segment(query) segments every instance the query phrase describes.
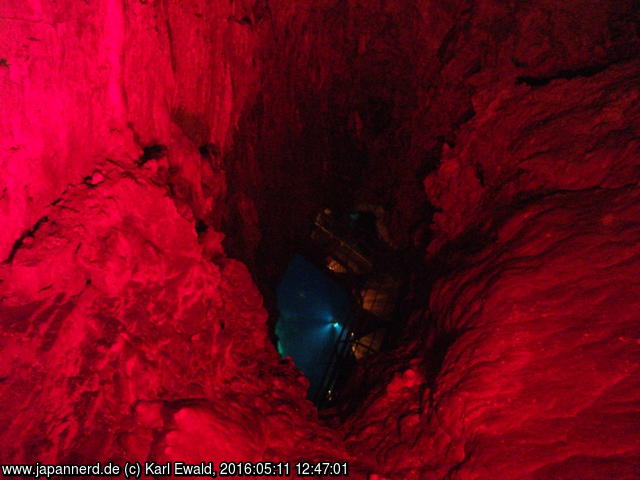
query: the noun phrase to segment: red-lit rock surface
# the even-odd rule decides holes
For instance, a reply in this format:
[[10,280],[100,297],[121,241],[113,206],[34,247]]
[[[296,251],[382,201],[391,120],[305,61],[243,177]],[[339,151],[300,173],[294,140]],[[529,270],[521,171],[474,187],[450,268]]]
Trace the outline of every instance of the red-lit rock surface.
[[569,80],[557,80],[545,87],[534,89],[523,85],[504,89],[496,96],[479,98],[474,106],[477,115],[461,130],[456,148],[445,148],[438,172],[426,179],[426,189],[432,204],[443,212],[435,214],[436,238],[430,247],[433,252],[445,242],[473,228],[480,233],[491,228],[492,219],[506,206],[557,191],[579,191],[599,188],[613,189],[628,185],[636,185],[640,176],[640,89],[638,79],[640,64],[634,62],[610,68],[605,74]]
[[[638,413],[640,362],[640,287],[636,279],[640,268],[640,193],[636,186],[552,194],[509,214],[495,231],[495,239],[482,252],[465,257],[466,265],[439,281],[431,295],[430,308],[435,325],[418,344],[426,351],[418,354],[414,362],[399,369],[389,384],[370,400],[362,413],[349,421],[348,445],[356,451],[367,451],[388,472],[397,472],[398,478],[481,478],[574,479],[637,478],[639,471],[640,417]],[[429,354],[436,341],[448,346],[437,356]]]
[[[124,0],[23,2],[10,0],[0,4],[0,258],[0,461],[90,462],[109,459],[163,460],[350,459],[356,478],[431,479],[631,479],[640,477],[640,326],[639,81],[638,6],[632,1],[581,1],[507,4],[487,1],[399,2],[138,1]],[[385,205],[395,244],[423,253],[440,277],[434,287],[416,281],[409,290],[426,306],[405,319],[407,344],[375,360],[365,376],[371,390],[350,419],[332,430],[322,426],[304,395],[305,382],[290,364],[281,362],[267,338],[267,315],[246,266],[227,257],[225,250],[245,260],[262,283],[275,279],[318,208],[359,202]],[[428,246],[429,203],[437,209]]]
[[155,185],[144,170],[134,174],[110,165],[92,176],[101,180],[95,185],[72,185],[55,205],[48,207],[46,219],[2,269],[3,302],[0,311],[3,319],[2,398],[2,461],[89,462],[114,457],[120,461],[131,458],[184,459],[210,458],[243,460],[304,455],[326,457],[344,453],[335,446],[335,434],[319,428],[310,404],[303,401],[306,382],[291,365],[280,361],[265,332],[266,314],[246,267],[237,261],[220,258],[214,264],[203,255],[192,224],[180,215],[165,188]]
[[441,211],[434,215],[435,236],[428,249],[430,264],[447,271],[431,292],[428,313],[415,313],[410,326],[423,335],[377,365],[387,379],[345,426],[348,448],[369,454],[388,476],[391,471],[400,478],[632,479],[640,477],[640,285],[635,279],[640,272],[639,67],[637,62],[618,66],[589,78],[559,79],[544,87],[504,86],[499,95],[474,97],[477,115],[460,129],[455,148],[445,147],[440,167],[424,181],[430,201]]

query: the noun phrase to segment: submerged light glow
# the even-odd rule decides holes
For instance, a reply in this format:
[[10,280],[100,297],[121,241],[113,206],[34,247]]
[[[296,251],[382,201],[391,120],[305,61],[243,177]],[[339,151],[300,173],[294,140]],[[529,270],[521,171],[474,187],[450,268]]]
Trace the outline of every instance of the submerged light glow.
[[350,301],[346,290],[302,257],[297,254],[292,260],[277,290],[277,301],[280,314],[276,327],[276,334],[278,338],[278,351],[283,356],[291,356],[297,366],[309,379],[311,383],[309,393],[310,397],[314,396],[319,388],[325,371],[350,315]]

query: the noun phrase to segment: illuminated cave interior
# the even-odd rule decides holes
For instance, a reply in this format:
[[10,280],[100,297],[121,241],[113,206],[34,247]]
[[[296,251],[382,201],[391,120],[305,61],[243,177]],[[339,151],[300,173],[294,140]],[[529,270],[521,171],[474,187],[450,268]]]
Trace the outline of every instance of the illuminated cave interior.
[[310,380],[309,396],[314,399],[322,387],[323,378],[331,360],[333,353],[350,322],[350,299],[347,292],[301,256],[296,255],[289,264],[285,276],[278,287],[278,297],[279,319],[276,325],[277,347],[280,354],[284,356],[292,356],[296,365]]
[[640,478],[640,15],[637,0],[579,0],[527,2],[488,0],[86,0],[3,0],[0,9],[0,470],[9,479],[8,465],[92,465],[98,462],[286,462],[294,479],[301,461],[347,463],[352,480],[632,480]]
[[389,238],[381,207],[361,206],[339,215],[326,208],[316,215],[311,233],[306,244],[307,259],[299,254],[293,256],[277,289],[278,320],[275,325],[275,341],[278,352],[284,357],[291,356],[296,366],[310,379],[309,398],[321,409],[336,405],[341,399],[343,389],[349,384],[358,383],[352,378],[357,363],[365,364],[368,359],[390,344],[391,330],[400,328],[401,317],[398,306],[402,301],[403,270],[396,253],[387,242]]

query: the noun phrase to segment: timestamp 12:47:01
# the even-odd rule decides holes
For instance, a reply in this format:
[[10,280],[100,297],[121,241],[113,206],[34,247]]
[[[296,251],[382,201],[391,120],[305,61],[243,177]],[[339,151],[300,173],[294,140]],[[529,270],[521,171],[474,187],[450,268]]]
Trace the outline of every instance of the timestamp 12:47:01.
[[298,476],[321,477],[346,477],[348,474],[348,462],[317,462],[301,461],[295,463],[295,472]]
[[300,461],[292,462],[294,466],[293,471],[290,471],[290,462],[280,462],[221,462],[219,465],[219,477],[249,477],[258,476],[289,477],[291,473],[294,473],[299,477],[348,477],[348,462]]

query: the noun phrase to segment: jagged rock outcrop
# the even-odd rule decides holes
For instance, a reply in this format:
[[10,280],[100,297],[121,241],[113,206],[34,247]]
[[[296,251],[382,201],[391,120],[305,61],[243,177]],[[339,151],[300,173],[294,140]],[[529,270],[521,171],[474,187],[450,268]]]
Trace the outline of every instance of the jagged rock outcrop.
[[414,358],[408,362],[406,356],[385,368],[395,373],[388,384],[372,395],[361,412],[349,420],[346,429],[349,448],[367,453],[386,475],[407,478],[507,478],[511,479],[634,478],[638,473],[638,425],[640,350],[638,321],[638,283],[634,280],[640,268],[639,194],[636,185],[617,188],[555,193],[511,211],[494,229],[495,239],[480,251],[458,259],[458,269],[437,282],[430,299],[429,328],[416,321],[413,326],[425,336],[404,349]]
[[182,460],[201,458],[256,461],[266,456],[291,458],[296,455],[345,458],[346,454],[331,431],[319,427],[314,409],[304,398],[307,382],[287,361],[281,361],[268,339],[262,300],[244,264],[219,256],[214,263],[203,255],[193,225],[180,215],[166,188],[156,185],[150,168],[132,172],[108,164],[91,178],[101,181],[70,186],[64,196],[48,208],[39,228],[14,251],[10,262],[0,267],[3,329],[2,388],[2,462],[94,463],[97,459]]

